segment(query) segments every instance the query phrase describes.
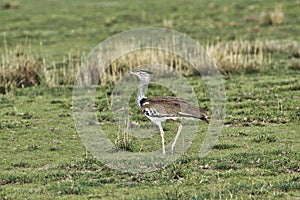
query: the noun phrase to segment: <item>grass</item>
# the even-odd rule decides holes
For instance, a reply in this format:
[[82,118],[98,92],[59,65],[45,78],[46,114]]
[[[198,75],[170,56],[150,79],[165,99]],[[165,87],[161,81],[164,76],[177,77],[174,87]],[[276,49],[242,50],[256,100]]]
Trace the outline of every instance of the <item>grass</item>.
[[282,5],[280,4],[276,4],[275,7],[274,11],[271,11],[267,13],[266,12],[262,12],[260,18],[261,24],[264,25],[275,25],[282,24],[284,20],[284,14],[282,10]]
[[[199,3],[192,1],[130,1],[126,3],[119,1],[47,1],[26,0],[26,1],[2,1],[0,15],[3,22],[1,26],[0,54],[1,58],[0,95],[0,199],[198,199],[300,199],[300,192],[300,156],[299,133],[300,109],[298,105],[300,100],[299,39],[298,1],[276,2],[278,1],[257,1],[245,2],[219,1]],[[194,142],[184,155],[169,165],[156,171],[145,173],[133,173],[111,169],[92,156],[85,148],[76,130],[72,116],[72,83],[75,73],[86,54],[101,41],[110,36],[121,31],[146,26],[160,26],[172,28],[187,34],[205,46],[224,70],[222,76],[227,94],[226,117],[223,132],[210,154],[203,158],[198,157],[198,144],[204,138],[200,129]],[[114,87],[113,80],[104,85],[98,85],[94,108],[98,111],[97,116],[99,123],[112,142],[116,144],[118,150],[137,152],[147,152],[160,149],[160,135],[155,133],[149,138],[134,137],[125,127],[132,126],[146,128],[151,126],[151,122],[136,109],[133,93],[129,103],[132,121],[114,122],[111,110],[111,97]],[[187,76],[187,80],[194,89],[201,106],[206,109],[210,108],[209,96],[205,87],[197,76]],[[37,71],[38,77],[29,88],[17,78],[23,75],[18,69],[26,69],[30,65],[30,73]],[[153,83],[148,90],[149,96],[164,95],[175,95],[167,88]],[[169,122],[165,124],[166,141],[171,141],[176,131],[176,126]],[[115,69],[131,58],[126,56],[111,64]],[[10,85],[4,80],[9,75],[15,75]],[[177,58],[175,66],[180,70],[179,63],[185,64]],[[131,65],[139,61],[131,60]]]
[[[126,30],[148,26],[154,26],[171,28],[187,34],[204,46],[210,44],[205,47],[214,58],[223,73],[242,72],[252,73],[276,64],[277,59],[273,59],[274,54],[283,55],[287,54],[293,57],[299,56],[297,9],[298,1],[292,1],[278,4],[276,1],[243,3],[230,1],[196,4],[190,1],[170,4],[165,2],[155,1],[147,1],[142,4],[138,1],[131,1],[131,6],[124,11],[124,1],[102,2],[91,1],[83,5],[79,0],[70,2],[46,1],[43,5],[33,0],[29,2],[2,1],[2,5],[19,4],[14,10],[9,6],[2,9],[1,16],[4,19],[1,43],[1,64],[0,87],[2,91],[8,91],[13,87],[25,85],[40,84],[51,86],[70,84],[74,83],[74,76],[87,53],[101,41],[112,35]],[[149,55],[140,52],[137,56],[135,52],[117,60],[111,67],[114,73],[111,79],[115,82],[115,77],[121,76],[119,66],[129,68],[136,63],[143,63],[149,61]],[[28,68],[16,55],[23,55],[33,69],[39,69],[39,77],[42,77],[43,83],[40,83],[39,78],[26,80],[26,84],[22,84],[23,77],[15,77],[16,68],[13,66],[18,65],[20,70]],[[185,64],[181,59],[160,53],[150,60],[164,59],[164,62],[181,71],[186,68]],[[298,66],[296,61],[292,61],[291,67]],[[194,71],[184,72],[191,75]],[[46,7],[43,12],[39,7]],[[22,31],[18,31],[18,27],[22,27]],[[206,11],[199,14],[198,10]],[[82,7],[80,14],[76,13]],[[289,59],[283,56],[283,60]]]
[[[299,75],[298,71],[292,72],[281,70],[272,72],[280,75],[275,81],[271,75],[261,74],[260,77],[233,75],[226,79],[225,83],[228,93],[227,123],[219,142],[208,156],[202,159],[196,157],[197,145],[192,145],[187,154],[169,166],[154,172],[134,174],[110,169],[87,153],[78,136],[72,121],[71,103],[72,87],[42,88],[38,87],[18,89],[15,95],[2,96],[1,102],[1,151],[6,153],[2,154],[1,173],[1,188],[0,193],[2,198],[41,198],[45,196],[58,199],[102,198],[112,199],[120,197],[126,199],[138,198],[153,199],[162,198],[167,199],[186,198],[211,199],[218,198],[291,199],[299,197],[299,147],[299,108],[293,107],[299,99],[299,92],[291,87]],[[134,137],[130,144],[133,151],[140,151],[143,143],[142,151],[147,151],[147,146],[159,148],[160,136],[156,133],[151,140],[146,141]],[[100,86],[96,97],[105,96],[104,92],[110,92],[106,86]],[[111,131],[111,127],[115,126],[111,118],[107,118],[105,127],[107,132]],[[166,136],[169,140],[174,127],[170,126],[166,131]],[[189,82],[197,87],[197,78],[190,77]],[[254,104],[258,99],[267,101],[263,105]],[[152,87],[152,92],[160,93],[161,89]],[[143,121],[143,115],[137,115],[138,122]],[[284,99],[282,106],[278,106],[278,99]],[[251,91],[252,96],[242,95],[242,91],[246,93]],[[108,105],[103,103],[98,109],[104,109]],[[256,111],[252,110],[252,105],[259,106]],[[113,137],[127,137],[121,133]],[[231,87],[240,82],[245,82],[237,87]],[[30,117],[24,117],[23,113],[30,113]],[[239,106],[240,102],[248,102]],[[152,122],[145,121],[149,126]],[[258,87],[264,84],[268,87]]]

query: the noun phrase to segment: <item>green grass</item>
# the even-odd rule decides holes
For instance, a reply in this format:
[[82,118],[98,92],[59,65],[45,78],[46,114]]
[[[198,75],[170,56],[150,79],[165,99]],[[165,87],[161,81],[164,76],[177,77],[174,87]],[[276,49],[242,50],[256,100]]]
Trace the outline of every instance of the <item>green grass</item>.
[[[254,73],[268,67],[281,67],[281,63],[287,63],[291,69],[298,69],[300,50],[298,32],[297,2],[257,1],[247,2],[216,1],[212,3],[187,1],[177,2],[145,1],[141,2],[133,0],[126,4],[122,1],[91,1],[84,3],[80,1],[45,1],[41,3],[33,0],[19,3],[17,8],[1,8],[0,17],[4,20],[1,27],[0,51],[1,55],[0,93],[4,93],[16,87],[39,85],[56,86],[74,83],[74,75],[78,70],[82,61],[90,51],[94,47],[102,41],[117,33],[135,28],[148,27],[163,27],[170,28],[188,35],[208,49],[208,53],[213,56],[223,73],[233,73],[237,72]],[[117,77],[125,70],[120,67],[128,69],[133,65],[142,63],[148,60],[147,53],[138,50],[136,55],[132,53],[125,55],[111,64],[112,69]],[[176,64],[179,69],[185,69],[184,74],[193,74],[193,70],[186,70],[186,62],[173,56],[167,55],[170,60],[164,59],[163,63]],[[104,76],[102,82],[115,81],[115,77],[108,77]],[[158,57],[164,57],[162,53],[158,53]],[[274,18],[273,16],[282,16]]]
[[[262,74],[254,77],[234,75],[224,81],[228,92],[227,123],[218,144],[213,147],[213,151],[206,157],[201,159],[196,156],[197,146],[193,144],[187,154],[169,166],[154,172],[134,174],[109,169],[91,156],[85,149],[77,133],[73,123],[71,107],[72,87],[44,88],[39,87],[17,90],[15,95],[2,96],[1,103],[1,158],[1,187],[0,194],[2,198],[40,198],[45,197],[61,199],[101,198],[110,199],[118,198],[131,199],[155,199],[159,198],[170,199],[182,198],[201,199],[229,198],[276,199],[298,198],[300,186],[299,181],[300,160],[299,131],[299,108],[295,107],[299,99],[299,91],[291,89],[290,85],[294,84],[299,72],[289,73],[282,70],[271,72],[279,75],[276,79],[276,87],[258,87],[258,85],[271,85],[275,82],[272,76]],[[160,148],[158,133],[153,139],[143,145]],[[141,144],[145,142],[141,139],[134,139],[132,151],[139,151]],[[254,110],[252,102],[256,102],[258,97],[267,102]],[[166,131],[167,139],[171,137],[174,127],[169,125]],[[105,127],[114,126],[111,117],[105,121]],[[108,91],[105,85],[106,90],[99,89],[97,93],[99,97]],[[197,80],[193,76],[189,80],[191,84],[197,85]],[[162,90],[152,87],[152,94],[158,93]],[[248,102],[238,107],[230,107],[240,102]],[[239,87],[231,87],[239,81],[249,84],[239,84]],[[243,95],[242,90],[245,94],[251,90],[252,97]],[[279,107],[277,103],[279,99],[285,99]],[[97,109],[103,109],[108,104],[104,104]],[[143,115],[138,115],[137,119],[143,119]],[[253,79],[260,80],[253,83]],[[149,120],[143,123],[150,124]],[[147,152],[147,147],[142,150]]]
[[[226,117],[223,132],[210,154],[203,158],[198,157],[198,142],[203,139],[200,132],[186,154],[170,165],[156,171],[145,173],[132,173],[110,169],[90,154],[81,141],[74,124],[72,109],[72,85],[63,85],[59,87],[47,87],[43,84],[28,88],[19,88],[0,96],[0,199],[300,199],[300,181],[300,110],[299,53],[275,51],[267,50],[273,60],[271,64],[258,71],[222,75],[227,94]],[[277,1],[214,1],[213,3],[188,1],[140,1],[134,0],[126,2],[122,1],[54,1],[20,0],[18,9],[0,9],[1,27],[0,52],[3,59],[14,46],[21,45],[35,54],[37,59],[44,58],[51,62],[57,62],[60,68],[67,66],[63,60],[78,51],[82,54],[87,53],[101,41],[112,35],[129,29],[148,26],[165,26],[187,34],[201,43],[219,41],[234,41],[238,39],[272,41],[283,42],[287,39],[299,41],[299,21],[298,12],[299,2],[293,1],[281,2],[285,17],[283,23],[275,25],[261,23],[259,17],[261,13],[273,11]],[[110,98],[114,85],[98,86],[95,101],[98,119],[109,138],[119,147],[135,152],[145,152],[160,148],[160,135],[154,133],[152,137],[144,139],[128,136],[123,132],[118,130],[118,124],[113,122],[113,116],[110,110]],[[188,82],[192,85],[203,108],[210,109],[209,96],[204,85],[199,82],[199,77],[187,77]],[[142,128],[152,125],[150,121],[137,110],[133,95],[130,101],[132,120],[137,121]],[[170,90],[154,84],[148,89],[149,96],[162,95],[174,95]],[[177,126],[168,122],[165,127],[167,142],[172,140]]]
[[[298,1],[288,1],[284,2],[276,1],[253,1],[249,2],[239,1],[215,1],[212,3],[204,1],[195,2],[191,0],[170,2],[157,0],[151,1],[144,1],[132,0],[127,3],[121,0],[111,1],[100,1],[93,0],[84,3],[80,0],[64,1],[53,0],[40,2],[35,0],[20,0],[20,7],[17,9],[1,9],[0,16],[2,20],[1,27],[1,35],[0,46],[3,47],[4,37],[8,46],[15,46],[21,44],[29,45],[34,52],[38,52],[60,63],[63,57],[67,57],[70,51],[79,51],[87,53],[100,42],[112,35],[126,30],[148,26],[163,27],[161,26],[169,27],[163,24],[163,20],[170,20],[172,25],[171,28],[184,33],[197,40],[203,45],[208,41],[219,39],[224,40],[244,39],[249,40],[259,39],[272,40],[290,39],[299,41],[299,33],[298,5]],[[274,10],[276,3],[281,3],[283,12],[285,16],[283,23],[275,26],[269,25],[260,25],[259,16],[263,11],[268,12]],[[252,30],[255,26],[260,26],[257,31]]]

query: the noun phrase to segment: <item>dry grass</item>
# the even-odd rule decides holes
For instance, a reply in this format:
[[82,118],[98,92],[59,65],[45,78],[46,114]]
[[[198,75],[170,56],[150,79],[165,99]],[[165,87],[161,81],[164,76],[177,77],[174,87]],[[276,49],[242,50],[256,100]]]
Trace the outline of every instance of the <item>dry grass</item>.
[[[300,50],[300,46],[298,42],[289,40],[283,41],[270,40],[268,41],[259,41],[238,40],[230,42],[224,42],[208,43],[206,47],[207,53],[211,56],[221,72],[224,74],[233,73],[251,73],[256,72],[271,65],[273,62],[271,55],[275,53],[287,53],[292,57],[298,57]],[[123,74],[132,69],[132,67],[139,66],[150,63],[155,64],[161,64],[169,66],[172,69],[177,71],[186,76],[197,75],[198,73],[186,60],[178,56],[165,51],[160,51],[152,49],[146,49],[129,53],[118,58],[110,64],[105,72],[101,73],[101,84],[113,83],[121,78]]]
[[[192,68],[192,67],[186,60],[179,56],[166,51],[154,49],[142,49],[144,50],[139,50],[131,52],[120,57],[111,63],[106,70],[106,72],[101,74],[101,84],[104,85],[108,83],[112,83],[120,79],[125,72],[126,74],[128,70],[132,70],[133,67],[141,66],[147,64],[157,64],[169,66],[169,69],[175,70],[187,76],[191,75],[196,74],[196,70]],[[165,73],[162,70],[161,73]]]
[[174,20],[171,18],[164,18],[162,22],[163,26],[163,27],[171,29],[175,28],[174,27]]
[[24,87],[28,87],[40,84],[42,80],[41,73],[42,64],[39,61],[30,51],[25,51],[19,46],[12,51],[7,52],[6,55],[2,55],[2,61],[0,67],[1,71],[0,78],[0,84],[2,88],[4,88],[5,93],[15,88]]
[[83,56],[85,55],[78,52],[74,52],[70,51],[67,58],[63,58],[62,62],[58,63],[49,61],[46,57],[40,57],[31,51],[30,46],[26,48],[20,45],[9,51],[5,46],[5,53],[1,55],[0,72],[0,89],[1,93],[6,93],[16,88],[25,87],[29,87],[42,84],[47,86],[52,87],[60,85],[72,85],[74,82],[76,74],[79,69],[81,65]]
[[266,55],[260,42],[238,41],[234,41],[232,42],[225,42],[227,43],[218,42],[214,45],[208,45],[206,49],[207,49],[209,56],[213,57],[221,72],[226,74],[231,73],[244,71],[248,73],[257,72],[261,68],[267,64],[271,60],[268,60]]
[[260,24],[263,25],[278,25],[283,23],[284,19],[284,14],[282,10],[282,5],[280,4],[275,4],[275,7],[273,11],[269,12],[265,12],[265,11],[261,13],[260,18]]
[[129,118],[128,118],[123,121],[124,124],[122,126],[121,123],[123,122],[119,122],[119,130],[117,133],[117,135],[114,143],[117,148],[117,150],[126,151],[133,151],[133,139],[131,135],[129,134],[129,130],[130,122]]
[[[19,87],[27,87],[42,84],[52,87],[60,85],[72,85],[79,70],[83,60],[86,56],[80,52],[70,51],[67,57],[60,62],[52,62],[44,56],[42,58],[35,55],[28,49],[19,46],[12,50],[5,49],[6,54],[2,54],[0,68],[0,88],[2,92]],[[294,60],[290,63],[289,68],[298,68],[300,50],[300,46],[298,42],[294,41],[257,41],[237,40],[230,42],[222,42],[208,43],[206,47],[206,51],[213,59],[223,74],[234,73],[251,73],[256,72],[273,64],[272,54],[277,53],[288,53]],[[186,76],[196,75],[200,74],[184,58],[166,51],[149,48],[130,52],[121,56],[109,64],[105,71],[100,71],[96,60],[88,64],[89,68],[82,71],[81,76],[82,81],[85,82],[86,76],[91,79],[92,83],[98,84],[99,78],[101,84],[113,83],[117,81],[129,70],[135,67],[147,64],[159,64],[169,66],[169,69],[175,70]],[[202,67],[205,67],[205,63],[200,63]],[[188,51],[186,55],[190,55]]]
[[300,52],[300,45],[298,42],[290,40],[285,40],[279,41],[275,40],[261,41],[258,40],[254,41],[241,40],[237,41],[238,40],[230,42],[218,42],[214,45],[210,44],[206,47],[208,54],[213,57],[218,66],[220,71],[225,74],[230,73],[245,72],[247,73],[256,72],[264,68],[273,64],[272,54],[277,53],[284,53],[289,54],[290,57],[299,58]]
[[300,59],[294,59],[296,58],[292,59],[291,59],[289,63],[289,68],[293,70],[300,70]]
[[67,57],[64,57],[62,61],[58,63],[54,62],[50,63],[45,61],[45,66],[50,66],[44,69],[43,73],[45,77],[45,82],[47,86],[68,85],[72,85],[79,70],[85,56],[85,54],[78,51],[76,52],[70,51]]
[[16,9],[20,7],[20,3],[17,1],[6,0],[2,1],[0,5],[2,9]]

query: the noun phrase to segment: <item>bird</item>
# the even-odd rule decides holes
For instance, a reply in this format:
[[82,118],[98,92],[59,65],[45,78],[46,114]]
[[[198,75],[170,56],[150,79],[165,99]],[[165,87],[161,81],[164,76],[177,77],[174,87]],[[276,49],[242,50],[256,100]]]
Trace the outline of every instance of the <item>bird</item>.
[[[199,119],[209,124],[208,112],[192,105],[188,103],[188,101],[182,98],[170,96],[161,96],[149,98],[145,96],[149,84],[153,75],[153,72],[145,70],[129,71],[129,73],[138,77],[139,81],[138,91],[137,89],[136,103],[140,110],[155,124],[159,127],[160,134],[162,143],[162,152],[165,156],[165,150],[164,131],[162,125],[163,122],[169,119],[174,120],[183,119],[192,120]],[[171,152],[173,154],[176,143],[179,136],[183,128],[181,123],[177,121],[178,125],[178,130],[171,147]]]

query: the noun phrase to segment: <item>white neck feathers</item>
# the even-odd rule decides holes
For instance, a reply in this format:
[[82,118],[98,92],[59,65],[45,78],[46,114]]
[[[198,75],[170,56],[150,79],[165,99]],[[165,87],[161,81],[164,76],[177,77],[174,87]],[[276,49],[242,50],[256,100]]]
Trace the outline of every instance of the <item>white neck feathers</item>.
[[146,99],[146,98],[145,94],[148,87],[148,83],[144,83],[140,82],[140,83],[137,94],[136,101],[137,104],[139,108],[141,108],[141,104],[140,103],[142,99]]

